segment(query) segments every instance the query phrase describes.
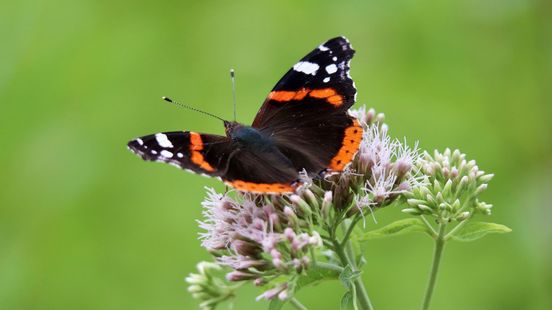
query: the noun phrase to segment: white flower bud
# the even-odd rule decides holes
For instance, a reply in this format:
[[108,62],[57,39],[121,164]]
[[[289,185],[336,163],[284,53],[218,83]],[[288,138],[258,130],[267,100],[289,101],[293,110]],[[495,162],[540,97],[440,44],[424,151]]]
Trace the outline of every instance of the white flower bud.
[[283,301],[287,299],[288,299],[289,295],[287,291],[288,290],[284,290],[282,291],[278,294],[278,298]]
[[206,278],[205,277],[198,274],[190,274],[189,276],[185,278],[185,281],[190,284],[199,284],[204,283]]
[[318,210],[319,206],[318,200],[314,194],[310,189],[306,189],[303,193],[304,197],[305,197],[307,202],[310,204],[311,208],[313,208],[316,210]]
[[313,230],[312,235],[309,239],[309,244],[319,247],[323,245],[323,242],[321,237],[318,232],[314,231]]
[[446,183],[443,189],[443,194],[446,198],[449,194],[450,196],[452,185],[452,181],[450,178]]
[[404,208],[406,209],[402,209],[401,211],[408,214],[415,215],[420,215],[421,213],[418,209],[410,208]]
[[470,212],[466,211],[461,213],[456,217],[456,218],[457,221],[461,221],[465,220],[470,217]]
[[477,179],[481,182],[484,183],[488,183],[494,176],[494,174],[486,174],[481,176]]
[[436,196],[435,197],[435,198],[437,202],[441,202],[441,203],[445,201],[445,198],[444,200],[442,192],[438,192]]
[[478,195],[485,190],[488,186],[487,184],[481,184],[480,187],[479,185],[475,191],[475,195]]
[[454,161],[456,161],[461,158],[462,153],[457,149],[455,149],[452,155],[453,162]]
[[324,195],[324,197],[321,210],[322,216],[325,219],[329,218],[329,216],[330,210],[332,205],[333,195],[331,191],[326,191]]
[[383,123],[385,119],[385,114],[383,113],[378,113],[376,117],[376,122],[381,123]]
[[460,181],[457,188],[457,192],[459,192],[464,189],[464,188],[467,184],[469,180],[467,176],[463,176]]
[[426,205],[422,204],[421,204],[417,206],[421,211],[430,212],[434,211],[433,210],[432,208]]
[[204,289],[204,288],[199,285],[191,285],[187,288],[188,292],[193,293],[199,293],[205,290]]
[[412,206],[416,206],[420,204],[425,204],[426,201],[417,199],[407,199],[407,203]]
[[459,209],[461,205],[460,201],[461,200],[457,199],[453,202],[452,207],[452,209],[455,210]]
[[434,180],[433,189],[436,192],[441,192],[442,188],[440,182],[438,180]]

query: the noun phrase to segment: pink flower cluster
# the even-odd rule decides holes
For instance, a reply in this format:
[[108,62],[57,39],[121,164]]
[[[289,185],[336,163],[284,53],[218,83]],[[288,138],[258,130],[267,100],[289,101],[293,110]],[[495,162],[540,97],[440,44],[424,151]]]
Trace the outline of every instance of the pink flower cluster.
[[296,231],[293,227],[299,227],[305,222],[294,210],[291,203],[282,197],[266,197],[250,195],[238,195],[237,199],[218,193],[212,189],[208,189],[208,195],[203,203],[205,220],[199,222],[201,227],[206,231],[201,234],[202,245],[216,256],[219,264],[229,267],[234,270],[227,274],[227,279],[231,281],[256,280],[256,284],[264,284],[263,277],[277,273],[286,274],[301,273],[309,264],[310,260],[308,256],[309,249],[321,246],[322,242],[318,233],[314,231],[310,233]]

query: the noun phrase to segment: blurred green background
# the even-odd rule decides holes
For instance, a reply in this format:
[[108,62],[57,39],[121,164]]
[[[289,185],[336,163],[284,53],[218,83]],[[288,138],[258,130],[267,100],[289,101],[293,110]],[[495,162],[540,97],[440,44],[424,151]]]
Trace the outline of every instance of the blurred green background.
[[[232,115],[229,68],[237,69],[238,120],[248,124],[273,85],[292,64],[324,40],[337,35],[346,35],[357,51],[351,73],[359,90],[358,102],[385,112],[392,135],[420,141],[422,149],[459,148],[477,161],[481,169],[497,174],[483,198],[495,206],[493,217],[480,219],[504,223],[515,230],[510,235],[494,235],[473,243],[451,243],[447,246],[434,301],[434,309],[552,309],[552,127],[551,123],[552,9],[550,2],[517,0],[419,1],[201,1],[9,0],[0,2],[0,309],[190,309],[198,305],[186,291],[184,279],[198,261],[209,258],[197,239],[204,185],[222,187],[218,182],[183,172],[169,166],[143,162],[126,150],[126,141],[137,136],[165,130],[185,129],[223,134],[221,122],[162,102],[160,96],[166,95],[230,119]],[[418,309],[425,288],[432,252],[432,242],[418,234],[371,242],[368,246],[368,265],[363,275],[375,306],[380,309]],[[339,282],[329,282],[300,292],[298,296],[311,309],[337,309],[342,290]],[[236,309],[266,308],[266,303],[253,301],[259,291],[248,285],[235,302]],[[404,216],[397,208],[377,212],[378,224],[367,222],[372,229]]]

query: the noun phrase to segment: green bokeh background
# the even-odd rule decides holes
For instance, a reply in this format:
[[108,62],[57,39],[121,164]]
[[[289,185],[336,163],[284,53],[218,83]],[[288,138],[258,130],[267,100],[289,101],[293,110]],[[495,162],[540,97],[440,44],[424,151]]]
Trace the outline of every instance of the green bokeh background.
[[[496,206],[489,220],[506,224],[514,230],[510,235],[494,235],[473,243],[450,243],[446,250],[432,309],[552,309],[552,127],[551,123],[552,7],[548,1],[502,0],[432,1],[201,1],[9,0],[0,2],[0,309],[190,309],[198,305],[187,292],[183,278],[195,269],[195,263],[209,257],[196,239],[205,185],[223,188],[216,181],[185,173],[167,165],[144,163],[126,150],[125,143],[136,136],[166,130],[185,129],[216,133],[224,132],[219,121],[163,103],[158,97],[167,95],[230,119],[232,115],[229,67],[237,70],[238,119],[249,124],[270,88],[293,63],[324,40],[337,35],[346,35],[357,51],[351,71],[359,91],[359,102],[385,113],[393,135],[419,141],[422,149],[460,148],[484,170],[497,174],[482,198]],[[363,277],[377,309],[415,309],[419,307],[432,254],[432,242],[419,234],[372,242],[367,247],[368,262]],[[330,282],[299,292],[298,297],[312,309],[337,309],[343,287],[337,282]],[[253,301],[259,291],[248,285],[237,298],[236,309],[266,308],[266,303]],[[377,212],[378,224],[368,221],[370,229],[403,217],[398,208]]]

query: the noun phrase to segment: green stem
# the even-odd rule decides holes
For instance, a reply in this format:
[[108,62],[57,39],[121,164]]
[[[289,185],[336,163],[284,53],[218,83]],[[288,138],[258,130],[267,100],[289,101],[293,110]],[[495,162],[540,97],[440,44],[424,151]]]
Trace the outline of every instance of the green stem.
[[352,228],[356,223],[354,220],[347,226],[345,222],[344,221],[341,225],[342,230],[345,235],[340,243],[342,247],[344,247],[345,252],[348,257],[350,262],[352,266],[357,266],[356,258],[351,242],[349,242],[348,237],[353,229]]
[[433,238],[436,238],[438,234],[433,227],[422,214],[420,217],[424,223],[428,228],[431,232]]
[[347,229],[345,223],[341,224],[344,229],[345,234],[343,238],[341,243],[342,245],[348,242],[349,238],[357,223],[361,218],[361,216],[359,212],[353,219],[350,224],[348,228]]
[[[355,288],[358,301],[362,310],[373,310],[373,307],[369,298],[368,294],[361,277],[357,277],[354,281]],[[345,250],[341,244],[336,240],[334,240],[334,248],[336,253],[344,266],[350,265],[353,271],[358,271],[357,267],[353,260],[349,258]],[[344,246],[351,247],[350,250],[353,251],[348,239]],[[351,225],[355,224],[354,221]]]
[[443,251],[445,242],[445,233],[446,225],[442,223],[439,226],[439,231],[437,236],[435,240],[435,245],[433,258],[431,271],[430,276],[423,303],[422,309],[425,310],[429,309],[430,304],[433,293],[435,286],[437,276]]
[[294,297],[293,296],[290,300],[291,305],[293,305],[295,309],[302,310],[307,310],[307,309],[304,305],[299,302],[299,300]]
[[454,227],[450,232],[445,235],[444,239],[445,241],[449,240],[452,236],[468,222],[469,218],[470,217],[468,217]]

